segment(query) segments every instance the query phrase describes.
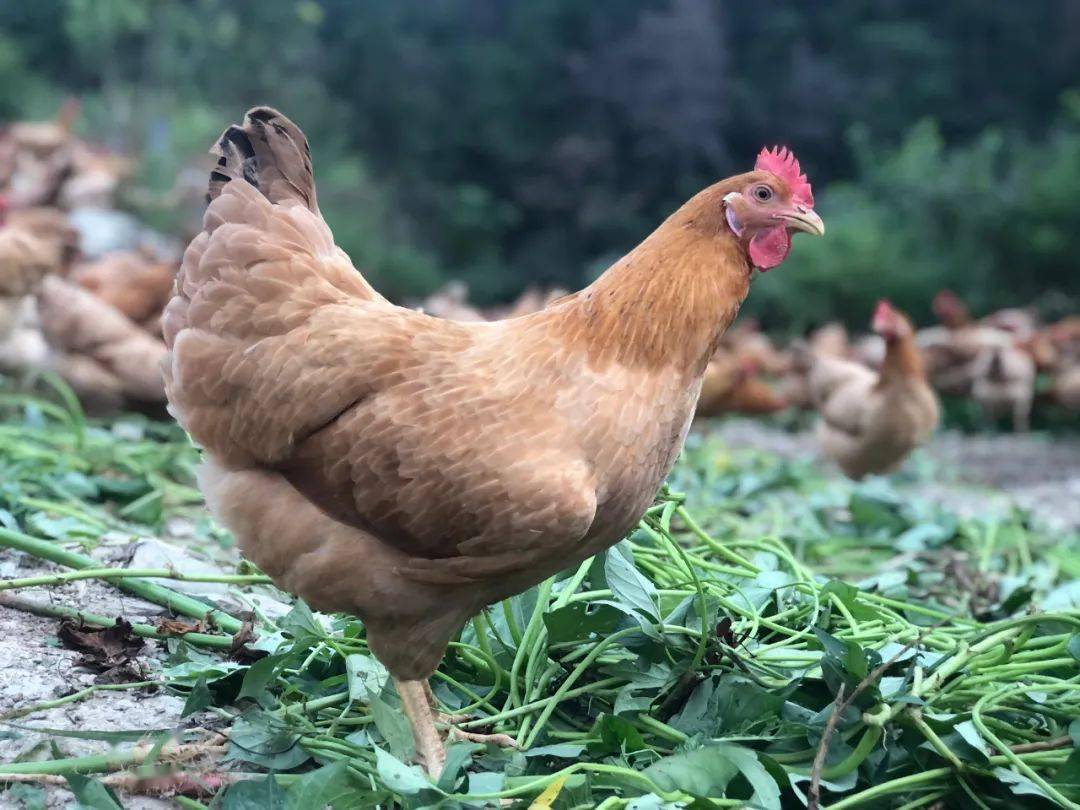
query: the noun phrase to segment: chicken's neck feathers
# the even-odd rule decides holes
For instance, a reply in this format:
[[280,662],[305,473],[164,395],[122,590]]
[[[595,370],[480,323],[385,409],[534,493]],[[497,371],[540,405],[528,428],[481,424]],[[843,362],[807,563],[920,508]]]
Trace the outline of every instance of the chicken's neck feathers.
[[923,360],[912,335],[908,335],[886,342],[886,351],[879,380],[879,385],[883,386],[898,382],[925,379],[925,372]]
[[[748,292],[751,269],[742,246],[726,226],[720,204],[713,206],[716,215],[702,216],[700,201],[697,197],[666,220],[653,234],[560,308],[560,318],[567,335],[588,353],[590,365],[601,369],[611,363],[648,370],[673,369],[691,377],[700,376]],[[720,198],[722,189],[712,188],[698,196],[713,192]]]

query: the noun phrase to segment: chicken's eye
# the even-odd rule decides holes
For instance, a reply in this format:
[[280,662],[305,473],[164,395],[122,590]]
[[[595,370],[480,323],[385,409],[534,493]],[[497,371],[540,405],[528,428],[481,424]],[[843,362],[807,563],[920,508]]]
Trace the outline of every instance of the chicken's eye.
[[753,189],[753,194],[756,199],[761,202],[766,202],[772,199],[773,195],[772,189],[764,185],[759,185]]

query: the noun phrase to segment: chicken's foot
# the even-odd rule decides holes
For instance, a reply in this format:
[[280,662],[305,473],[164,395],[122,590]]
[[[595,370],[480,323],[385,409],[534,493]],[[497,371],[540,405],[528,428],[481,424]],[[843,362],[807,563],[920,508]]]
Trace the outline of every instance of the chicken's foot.
[[517,748],[518,744],[513,738],[506,734],[486,734],[467,731],[457,728],[456,724],[469,720],[471,716],[467,714],[446,714],[440,710],[439,703],[432,690],[429,681],[425,680],[423,684],[424,692],[429,706],[437,724],[448,726],[447,737],[451,740],[456,739],[483,744],[492,743],[504,748]]
[[503,748],[511,748],[515,749],[519,747],[517,741],[505,733],[488,734],[465,731],[457,727],[451,726],[448,733],[448,737],[452,739],[456,739],[483,744],[491,743]]

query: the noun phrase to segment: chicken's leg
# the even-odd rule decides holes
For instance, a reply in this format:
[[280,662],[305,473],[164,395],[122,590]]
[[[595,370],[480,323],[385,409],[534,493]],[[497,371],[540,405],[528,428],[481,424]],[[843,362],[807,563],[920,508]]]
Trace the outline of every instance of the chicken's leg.
[[426,681],[393,679],[402,702],[403,708],[412,729],[416,752],[422,760],[428,775],[434,780],[438,779],[444,767],[446,755],[444,747],[434,723],[434,713],[429,703],[425,689],[427,685]]
[[1026,398],[1019,398],[1013,402],[1012,408],[1013,428],[1015,433],[1027,433],[1030,429],[1030,421],[1031,401]]
[[456,727],[456,724],[469,719],[469,715],[449,715],[440,711],[438,702],[430,686],[430,682],[425,680],[423,684],[424,692],[432,713],[437,722],[446,724],[449,728],[448,737],[478,743],[492,743],[504,748],[517,748],[517,742],[507,734],[485,734],[466,731]]

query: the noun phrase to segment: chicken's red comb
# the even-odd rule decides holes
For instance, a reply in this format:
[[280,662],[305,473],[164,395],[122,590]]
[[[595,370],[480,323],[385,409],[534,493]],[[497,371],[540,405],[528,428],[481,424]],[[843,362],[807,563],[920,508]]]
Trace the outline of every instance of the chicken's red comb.
[[739,360],[738,366],[740,374],[745,377],[751,377],[757,375],[760,369],[760,365],[757,359],[752,357],[744,357]]
[[791,151],[785,147],[774,146],[772,150],[765,148],[759,153],[755,166],[755,170],[768,171],[780,177],[788,184],[795,202],[810,207],[814,206],[814,200],[810,184],[805,175],[801,173],[799,162]]
[[872,328],[876,331],[887,329],[894,320],[896,312],[890,301],[887,299],[883,298],[878,300],[872,320]]

